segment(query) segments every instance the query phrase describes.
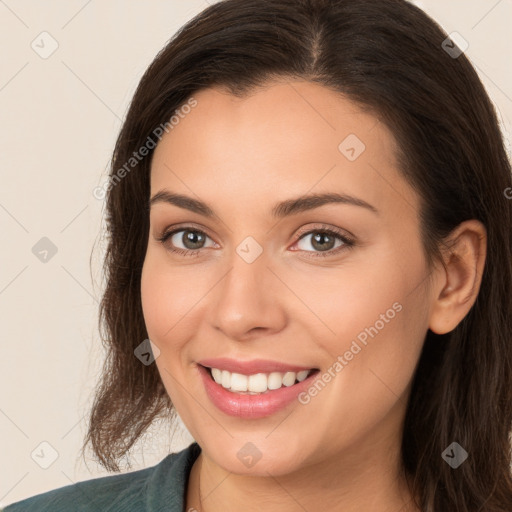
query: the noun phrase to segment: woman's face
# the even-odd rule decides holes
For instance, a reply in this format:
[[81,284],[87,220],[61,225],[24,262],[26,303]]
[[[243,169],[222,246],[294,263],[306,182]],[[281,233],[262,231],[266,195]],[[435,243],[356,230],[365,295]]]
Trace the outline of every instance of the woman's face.
[[[166,133],[154,152],[151,174],[151,198],[162,192],[188,197],[179,201],[154,200],[150,212],[150,232],[142,275],[142,303],[148,335],[161,352],[155,361],[166,389],[185,424],[208,458],[232,473],[280,475],[342,457],[364,466],[391,461],[401,439],[400,429],[412,377],[429,323],[428,273],[419,239],[418,196],[398,174],[393,136],[379,120],[336,93],[311,82],[295,81],[269,84],[241,100],[219,89],[205,89],[193,95],[197,103]],[[326,195],[350,196],[352,200],[329,201]],[[175,230],[163,243],[157,237]]]

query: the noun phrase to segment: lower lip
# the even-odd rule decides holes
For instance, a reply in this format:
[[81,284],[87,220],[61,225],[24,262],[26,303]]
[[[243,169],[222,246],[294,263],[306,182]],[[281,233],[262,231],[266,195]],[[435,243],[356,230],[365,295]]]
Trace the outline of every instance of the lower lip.
[[315,371],[304,380],[288,387],[284,386],[276,390],[271,390],[261,394],[254,395],[237,393],[227,390],[213,380],[209,371],[205,367],[198,365],[199,372],[203,381],[208,396],[215,406],[226,414],[242,418],[253,419],[265,417],[275,413],[283,409],[295,400],[300,393],[310,386],[312,381],[319,372]]

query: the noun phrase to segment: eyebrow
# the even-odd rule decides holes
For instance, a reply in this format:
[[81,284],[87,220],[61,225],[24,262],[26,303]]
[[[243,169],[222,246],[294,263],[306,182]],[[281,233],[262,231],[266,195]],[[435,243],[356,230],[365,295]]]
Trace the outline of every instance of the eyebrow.
[[[377,215],[380,214],[376,207],[359,198],[350,195],[337,193],[318,193],[285,200],[274,205],[271,211],[273,218],[282,218],[320,207],[324,205],[333,203],[353,205],[367,209]],[[185,195],[170,192],[166,190],[161,190],[150,199],[149,206],[159,203],[164,203],[174,205],[209,218],[213,218],[215,214],[212,208],[207,204],[201,201]]]

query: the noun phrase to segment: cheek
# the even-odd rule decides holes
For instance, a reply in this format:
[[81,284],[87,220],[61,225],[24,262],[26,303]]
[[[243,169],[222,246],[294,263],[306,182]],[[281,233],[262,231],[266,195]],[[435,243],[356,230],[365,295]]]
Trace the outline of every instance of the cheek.
[[183,318],[186,312],[181,310],[183,301],[179,298],[180,289],[179,280],[170,277],[164,265],[149,252],[142,268],[141,283],[141,300],[144,319],[148,336],[160,351],[160,355],[156,358],[155,362],[167,392],[176,407],[179,403],[180,385],[176,383],[183,380],[183,366],[180,358],[183,341]]
[[180,313],[180,288],[178,283],[167,276],[164,268],[150,256],[145,259],[141,277],[141,300],[144,319],[149,338],[158,346],[163,357],[157,358],[157,366],[162,360],[173,361],[175,357],[167,357],[177,351],[176,340],[180,340],[176,335],[179,319],[184,313]]
[[162,338],[162,335],[169,326],[168,324],[166,328],[164,319],[170,319],[168,315],[169,305],[167,302],[170,298],[162,292],[164,288],[161,281],[158,277],[158,272],[154,265],[146,259],[143,268],[141,278],[141,299],[144,318],[149,337],[156,340]]
[[185,284],[178,272],[171,272],[171,267],[158,251],[150,248],[144,262],[141,278],[141,298],[144,317],[148,333],[153,335],[157,339],[162,340],[170,336],[173,327],[181,316],[185,314],[183,303]]
[[374,278],[364,284],[345,281],[346,287],[337,294],[339,301],[325,320],[336,334],[332,336],[317,336],[317,342],[329,355],[323,375],[324,385],[317,386],[320,391],[310,389],[310,397],[303,397],[310,402],[306,406],[311,417],[326,417],[332,419],[324,425],[322,435],[341,447],[350,440],[362,439],[370,430],[390,416],[390,411],[396,407],[402,407],[406,401],[399,399],[408,388],[423,345],[426,324],[421,287],[411,293],[414,288],[411,284],[421,282],[420,273],[400,274],[400,266],[391,272],[388,266],[388,273],[384,274],[372,269],[365,276]]
[[[407,276],[401,273],[399,268],[390,268],[388,262],[376,262],[370,265],[355,265],[351,267],[344,267],[323,276],[319,274],[314,278],[314,287],[310,276],[288,276],[288,281],[294,282],[294,291],[306,304],[320,322],[320,330],[315,337],[318,343],[325,344],[331,355],[337,355],[349,349],[351,340],[358,339],[363,343],[371,336],[369,332],[376,333],[371,327],[376,325],[378,332],[389,331],[389,326],[400,313],[401,305],[407,293]],[[319,323],[310,314],[310,327]]]
[[340,355],[343,359],[343,370],[338,366],[338,375],[345,375],[340,379],[335,379],[339,386],[345,381],[361,390],[365,388],[369,397],[376,391],[367,386],[380,387],[385,394],[387,385],[399,393],[405,387],[413,372],[422,348],[428,321],[428,310],[421,283],[427,274],[423,261],[414,247],[410,249],[410,258],[399,259],[397,253],[388,248],[373,259],[373,263],[356,268],[349,269],[333,283],[322,286],[323,295],[316,293],[312,299],[318,314],[334,334],[330,336],[316,336],[317,343],[323,347],[334,363]]
[[[423,329],[423,325],[418,325],[418,320],[425,317],[425,299],[421,284],[427,274],[420,248],[410,240],[408,244],[399,239],[388,237],[384,243],[374,250],[365,263],[348,270],[340,281],[336,309],[330,316],[339,340],[359,340],[363,346],[375,342],[393,351],[403,345],[403,341],[412,339]],[[335,299],[336,293],[331,284],[331,297]]]
[[149,251],[144,262],[141,278],[141,300],[144,319],[149,338],[156,343],[163,355],[169,355],[168,362],[172,364],[177,361],[176,356],[185,345],[187,341],[197,328],[198,318],[202,314],[203,300],[210,285],[203,279],[199,279],[193,265],[186,267],[180,267],[170,264],[165,254],[156,251]]

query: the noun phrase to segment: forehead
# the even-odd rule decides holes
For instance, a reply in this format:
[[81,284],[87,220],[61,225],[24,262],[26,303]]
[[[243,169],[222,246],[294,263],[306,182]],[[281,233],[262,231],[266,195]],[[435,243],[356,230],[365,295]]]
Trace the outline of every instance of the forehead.
[[153,156],[151,175],[151,195],[164,188],[182,193],[199,195],[204,201],[225,203],[228,198],[239,201],[240,206],[257,208],[261,202],[275,201],[312,192],[328,192],[337,191],[358,196],[380,209],[414,208],[417,203],[415,193],[398,173],[396,158],[397,145],[393,135],[376,115],[362,110],[359,106],[342,95],[318,84],[300,81],[270,83],[251,91],[249,95],[239,98],[220,88],[208,88],[193,94],[196,105],[179,116],[179,120],[160,141]]

